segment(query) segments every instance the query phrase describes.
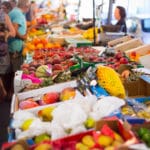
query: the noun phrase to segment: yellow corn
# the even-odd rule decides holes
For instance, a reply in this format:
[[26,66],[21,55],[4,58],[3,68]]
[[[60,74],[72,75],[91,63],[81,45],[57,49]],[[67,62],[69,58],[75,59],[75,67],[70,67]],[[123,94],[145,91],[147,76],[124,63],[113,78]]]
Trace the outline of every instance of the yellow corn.
[[97,72],[96,72],[98,80],[98,84],[106,90],[110,95],[115,96],[121,98],[125,98],[125,96],[126,96],[124,87],[119,77],[117,72],[111,68],[109,67],[99,65],[97,68]]

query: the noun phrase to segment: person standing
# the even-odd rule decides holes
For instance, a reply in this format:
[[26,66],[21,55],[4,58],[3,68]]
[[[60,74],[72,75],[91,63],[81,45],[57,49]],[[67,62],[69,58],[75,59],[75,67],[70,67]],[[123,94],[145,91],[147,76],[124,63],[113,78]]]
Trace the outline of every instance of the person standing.
[[117,21],[116,25],[121,27],[120,28],[121,31],[126,33],[127,32],[126,21],[126,11],[124,7],[120,6],[116,6],[114,14],[114,16]]
[[20,66],[22,63],[22,59],[21,55],[24,41],[27,37],[27,30],[25,14],[28,10],[29,6],[29,0],[18,0],[18,7],[13,8],[9,13],[10,18],[12,22],[16,32],[16,36],[14,38],[10,38],[8,41],[9,50],[11,59],[13,72],[16,72],[19,68],[20,70]]
[[38,11],[38,7],[35,0],[31,0],[28,12],[26,14],[26,19],[27,21],[31,21],[35,19],[36,15],[36,14]]
[[9,13],[10,18],[12,22],[16,32],[16,36],[12,38],[9,38],[8,43],[8,47],[10,56],[11,68],[11,73],[9,77],[10,83],[9,88],[10,86],[11,92],[10,90],[10,95],[14,94],[13,93],[13,81],[15,73],[18,70],[20,70],[20,67],[23,62],[22,52],[24,40],[26,40],[27,36],[27,28],[25,14],[28,11],[29,7],[29,0],[18,0],[17,7],[14,7]]
[[5,13],[5,9],[1,3],[1,0],[0,2],[0,8],[1,6],[0,13],[0,101],[3,101],[7,95],[7,90],[5,88],[5,82],[4,84],[5,80],[4,77],[5,77],[9,70],[10,65],[10,61],[8,52],[8,48],[7,39],[10,38],[15,37],[15,30],[8,15]]
[[17,6],[17,1],[15,0],[9,0],[10,3],[12,7],[13,8]]
[[117,22],[115,24],[111,24],[101,25],[101,26],[103,30],[103,32],[124,32],[125,34],[127,33],[126,18],[126,11],[124,7],[120,6],[116,6],[114,12],[114,18],[115,18]]
[[6,1],[3,1],[1,5],[1,9],[7,14],[12,10],[12,6],[10,2]]

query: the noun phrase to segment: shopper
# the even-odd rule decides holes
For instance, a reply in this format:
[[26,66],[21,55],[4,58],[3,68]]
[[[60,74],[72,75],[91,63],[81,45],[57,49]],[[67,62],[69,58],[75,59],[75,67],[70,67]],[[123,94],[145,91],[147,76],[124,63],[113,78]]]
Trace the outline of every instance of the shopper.
[[126,33],[127,32],[126,21],[126,12],[125,8],[121,6],[117,6],[115,9],[114,15],[116,20],[117,20],[116,26],[117,25],[121,26],[120,27],[120,29],[121,31]]
[[3,8],[3,11],[7,14],[12,10],[12,6],[10,2],[6,1],[4,1],[3,3],[2,1],[1,8],[2,10]]
[[10,98],[13,93],[13,82],[14,76],[16,71],[20,69],[20,67],[23,62],[22,52],[24,40],[27,38],[27,32],[26,19],[24,14],[28,11],[29,5],[29,0],[18,0],[17,7],[14,7],[9,13],[10,18],[12,22],[16,32],[16,36],[14,38],[10,38],[8,41],[9,55],[10,53],[11,70],[12,68],[9,78],[8,76],[8,80],[10,80],[9,85],[6,87],[9,87],[10,91]]
[[29,9],[27,13],[26,14],[26,19],[27,21],[31,21],[35,19],[36,15],[36,14],[38,11],[38,7],[35,1],[33,0],[30,2],[30,4]]
[[29,4],[29,0],[18,0],[18,7],[13,8],[12,11],[10,11],[9,15],[16,31],[16,36],[15,38],[11,38],[8,40],[10,56],[11,58],[13,72],[16,72],[19,68],[20,70],[20,66],[22,63],[22,57],[21,52],[22,54],[23,43],[26,38],[27,38],[27,34],[26,19],[24,14],[28,11]]
[[17,1],[15,0],[9,0],[9,1],[11,4],[12,8],[16,7],[17,5]]
[[6,91],[4,83],[5,79],[4,78],[9,71],[10,67],[10,61],[9,57],[8,48],[7,39],[11,37],[15,37],[15,30],[8,15],[5,13],[5,9],[3,5],[1,4],[1,0],[0,2],[0,9],[1,7],[0,12],[0,101],[3,101],[5,98],[7,94],[7,89]]
[[67,15],[65,7],[63,3],[62,3],[58,9],[58,15],[60,20],[64,20],[65,19],[66,20],[67,19]]

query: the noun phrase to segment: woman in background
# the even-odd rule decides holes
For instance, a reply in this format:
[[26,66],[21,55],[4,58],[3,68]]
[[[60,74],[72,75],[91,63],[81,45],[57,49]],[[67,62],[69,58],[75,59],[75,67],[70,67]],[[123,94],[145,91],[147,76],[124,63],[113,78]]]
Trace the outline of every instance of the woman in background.
[[17,0],[9,0],[10,3],[12,7],[13,8],[17,6]]
[[28,11],[29,7],[29,0],[18,0],[18,2],[17,7],[13,8],[9,13],[9,16],[15,29],[16,33],[16,34],[15,38],[9,38],[8,43],[10,56],[11,58],[13,72],[15,72],[20,69],[20,65],[22,64],[22,51],[24,40],[26,40],[27,36],[27,32],[26,19],[24,14]]
[[0,12],[0,101],[2,101],[6,98],[7,94],[8,94],[6,89],[5,88],[5,81],[8,79],[4,77],[8,76],[7,75],[9,69],[10,61],[9,62],[8,48],[7,39],[11,37],[15,37],[16,33],[14,28],[9,17],[6,13],[6,9],[8,9],[3,5],[1,4],[1,0],[0,2],[0,9],[1,7]]
[[126,21],[126,13],[125,8],[121,6],[117,6],[115,9],[114,15],[116,20],[117,20],[116,26],[120,26],[120,31],[127,33],[125,32],[127,32]]
[[25,14],[28,11],[29,7],[29,0],[18,0],[17,2],[17,6],[12,9],[9,13],[9,16],[14,27],[16,32],[16,36],[13,38],[9,38],[8,41],[8,46],[10,57],[11,67],[11,71],[8,78],[9,81],[7,86],[8,90],[9,88],[10,94],[9,94],[11,98],[11,94],[12,95],[14,91],[13,90],[14,85],[13,81],[15,73],[18,70],[20,70],[20,67],[23,62],[22,52],[24,40],[26,40],[27,36],[27,30]]
[[117,22],[116,24],[112,24],[104,25],[101,26],[104,32],[122,32],[126,33],[127,32],[126,21],[126,12],[124,7],[120,6],[116,6],[114,13],[114,16],[117,21]]
[[4,1],[3,3],[2,1],[1,8],[2,10],[3,8],[3,11],[7,14],[12,10],[12,6],[10,2],[6,1]]

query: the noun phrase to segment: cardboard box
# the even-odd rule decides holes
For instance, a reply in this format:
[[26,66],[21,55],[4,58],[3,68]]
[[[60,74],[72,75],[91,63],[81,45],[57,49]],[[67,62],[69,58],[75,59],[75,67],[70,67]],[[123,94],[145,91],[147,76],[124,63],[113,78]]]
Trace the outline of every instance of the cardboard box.
[[75,148],[76,142],[80,141],[82,138],[83,137],[86,135],[92,135],[93,134],[93,130],[88,130],[90,131],[83,132],[73,135],[68,136],[63,138],[52,141],[52,145],[53,149],[66,149],[75,150]]
[[96,41],[101,43],[101,45],[107,46],[109,41],[113,41],[114,40],[119,39],[125,36],[125,33],[123,32],[104,32],[100,33],[100,34],[97,39],[98,40]]
[[[19,110],[19,103],[22,99],[23,100],[27,98],[34,97],[39,97],[44,94],[48,92],[59,92],[63,89],[67,87],[76,87],[77,85],[77,84],[76,80],[67,82],[63,83],[60,83],[50,86],[42,88],[29,91],[15,94],[13,95],[11,105],[11,114],[18,110]],[[79,97],[80,96],[82,96],[78,94],[80,94],[79,92],[77,93]],[[36,107],[34,108],[32,108],[33,110],[38,108]],[[32,109],[27,109],[27,110],[31,110]],[[45,105],[43,106],[44,108],[45,106]],[[41,107],[42,107],[42,106],[38,106]]]
[[[147,146],[142,139],[141,140],[137,133],[140,128],[145,128],[149,130],[150,132],[150,122],[146,122],[142,124],[134,124],[131,129],[139,140],[139,141],[142,145],[142,142],[145,147],[145,150],[149,150],[150,148],[148,147]],[[149,138],[149,140],[150,140],[150,139]]]
[[114,47],[114,48],[117,52],[119,50],[123,52],[129,50],[140,46],[144,44],[143,43],[140,39],[132,39],[128,41],[117,45],[115,46]]
[[141,128],[146,128],[150,130],[150,122],[146,122],[142,124],[134,124],[131,129],[132,129],[132,131],[136,132]]
[[139,58],[139,62],[146,68],[150,69],[150,54],[147,55],[143,56],[142,56]]
[[126,82],[126,81],[123,83],[126,91],[126,93],[128,96],[129,97],[145,97],[150,96],[150,84],[142,79],[138,79],[140,80],[130,82]]
[[139,46],[136,48],[135,48],[125,51],[125,52],[128,57],[131,52],[137,52],[135,53],[142,55],[140,56],[144,55],[148,55],[147,54],[150,50],[150,44],[146,44]]
[[129,146],[133,144],[135,144],[139,142],[134,134],[130,129],[131,129],[130,125],[126,122],[122,122],[121,120],[110,118],[109,120],[109,118],[105,120],[101,120],[97,122],[96,121],[96,125],[95,127],[97,131],[102,130],[100,129],[104,126],[103,125],[107,124],[110,128],[118,133],[122,136],[125,141],[124,144],[123,144],[116,149],[119,150],[129,150]]
[[108,46],[112,47],[118,44],[128,41],[132,39],[131,36],[126,36],[112,40],[108,42]]

